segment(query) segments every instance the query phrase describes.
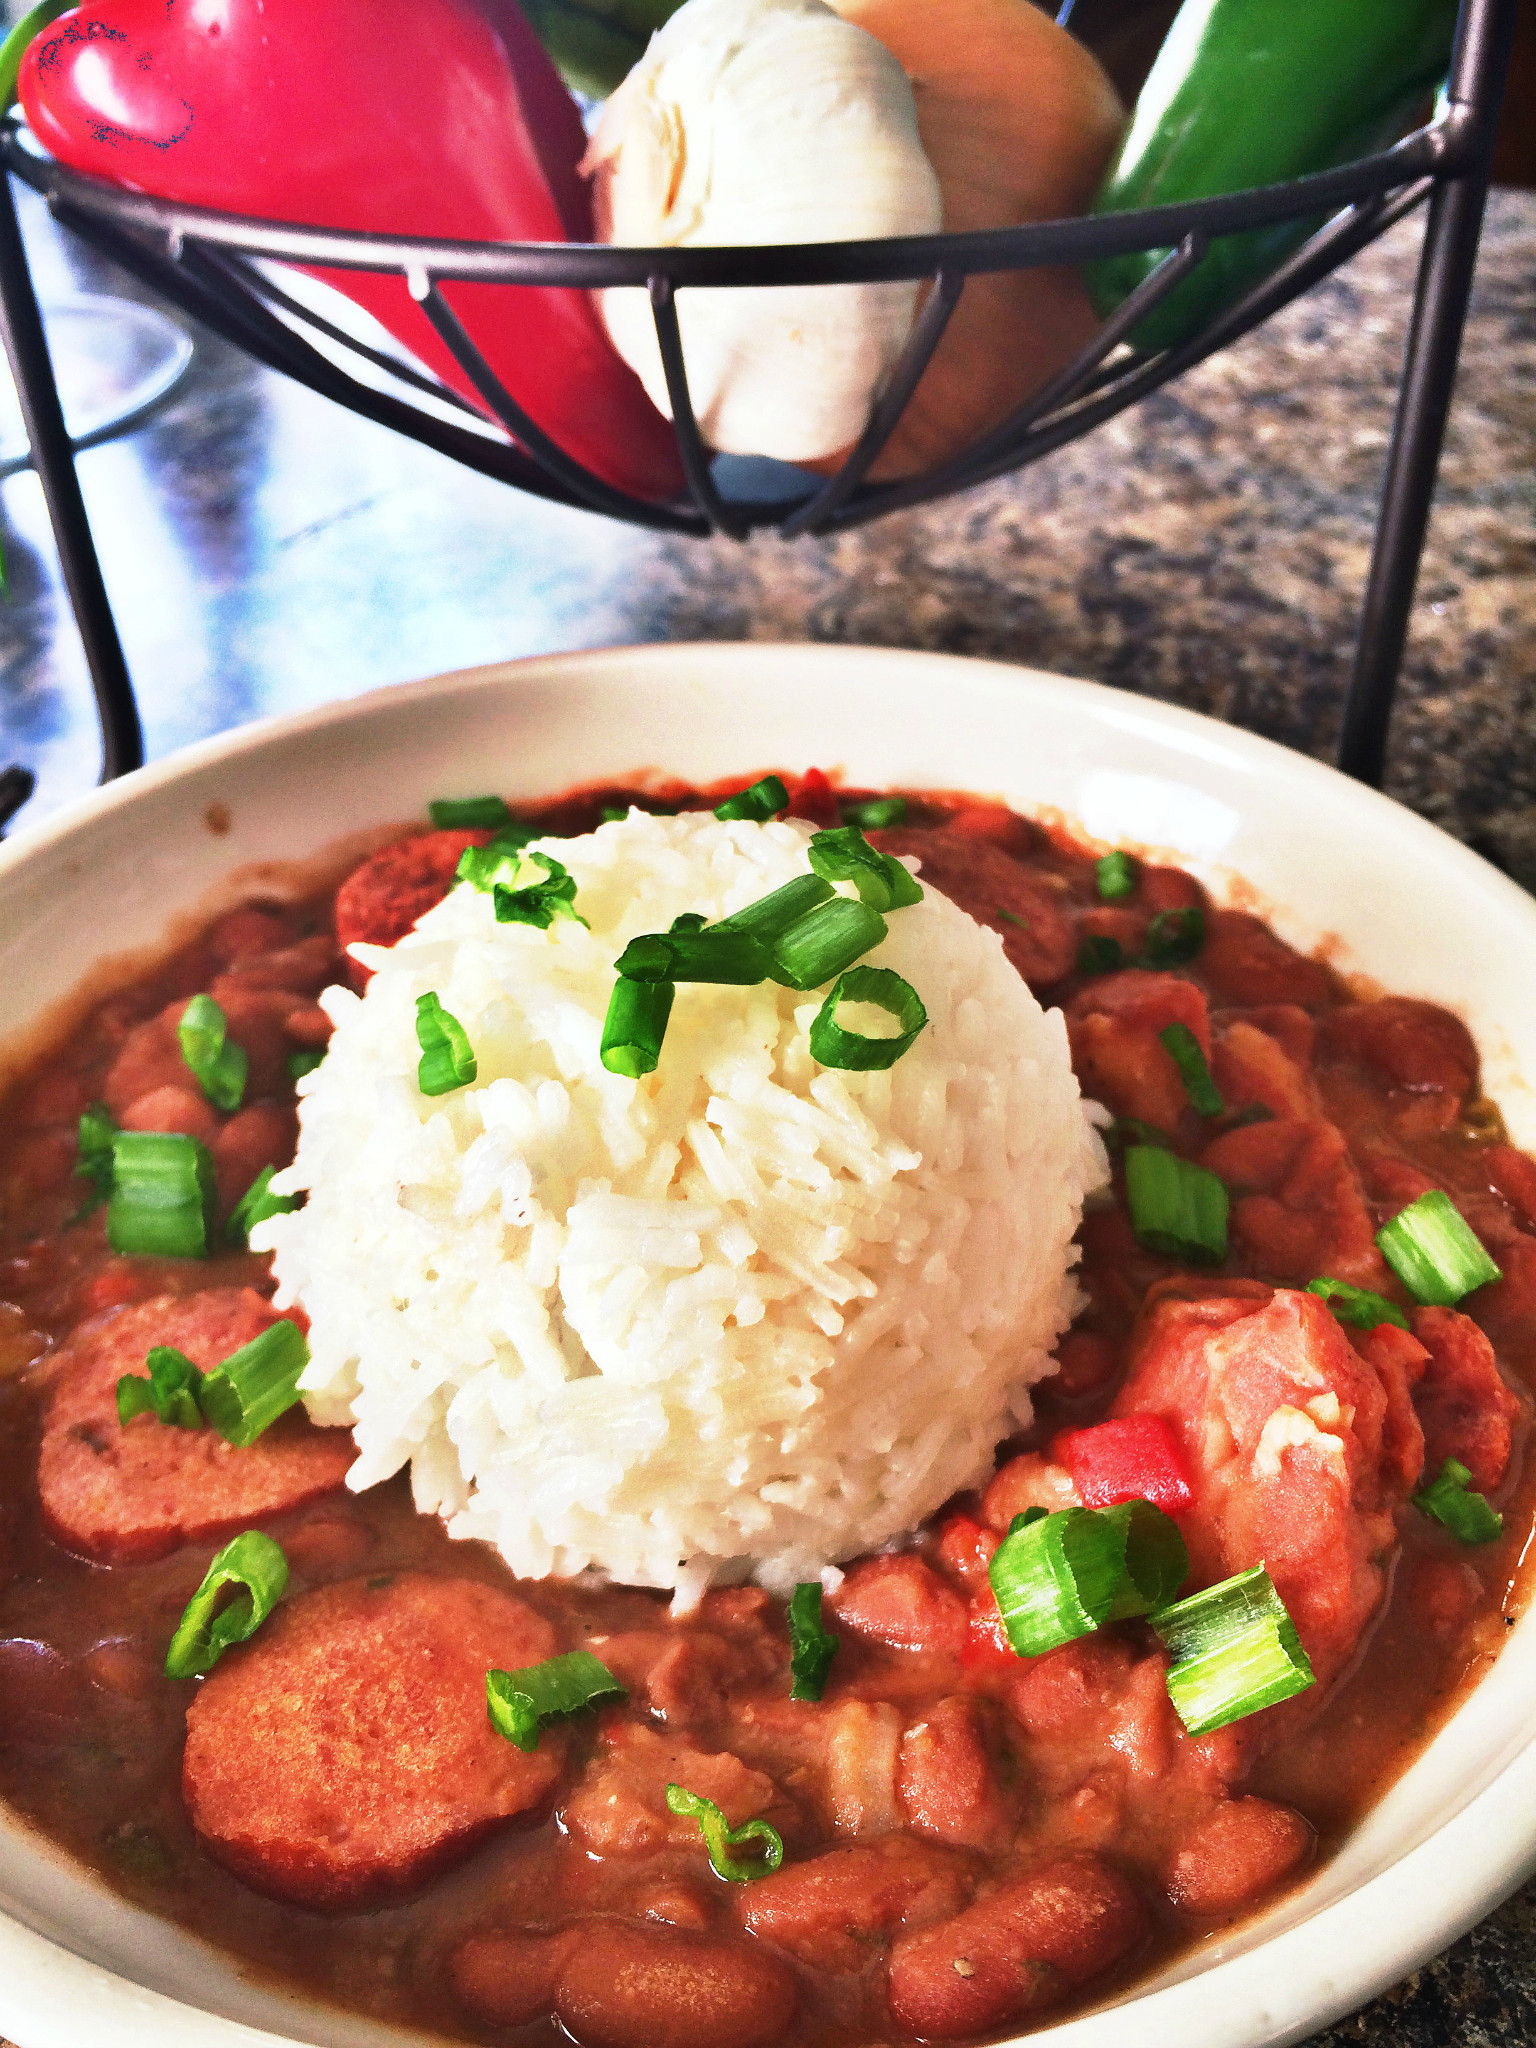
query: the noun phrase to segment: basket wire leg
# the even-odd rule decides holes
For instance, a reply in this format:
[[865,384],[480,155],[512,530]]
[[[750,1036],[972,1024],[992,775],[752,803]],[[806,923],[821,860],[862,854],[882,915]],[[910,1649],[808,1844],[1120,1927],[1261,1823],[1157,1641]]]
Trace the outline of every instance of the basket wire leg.
[[1337,764],[1346,773],[1374,787],[1382,781],[1395,688],[1401,666],[1471,288],[1490,175],[1492,149],[1513,33],[1517,0],[1475,0],[1464,17],[1464,35],[1451,82],[1454,100],[1476,104],[1479,124],[1471,166],[1457,176],[1437,183],[1431,198],[1354,662],[1343,711]]
[[87,516],[20,229],[11,175],[0,175],[0,330],[15,382],[34,467],[41,483],[64,578],[89,669],[102,733],[101,783],[107,782],[143,764],[145,756],[141,724],[129,674]]

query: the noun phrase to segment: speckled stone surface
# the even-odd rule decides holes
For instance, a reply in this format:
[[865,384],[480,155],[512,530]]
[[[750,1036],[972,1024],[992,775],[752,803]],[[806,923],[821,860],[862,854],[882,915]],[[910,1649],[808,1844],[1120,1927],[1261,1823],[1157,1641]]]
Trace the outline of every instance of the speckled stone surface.
[[[563,646],[674,638],[811,638],[941,648],[1079,674],[1212,713],[1325,756],[1332,747],[1367,553],[1418,238],[1409,223],[1259,333],[1122,420],[1012,481],[822,544],[670,542],[523,500],[256,370],[205,338],[181,396],[148,430],[84,457],[82,474],[154,754],[230,724],[431,671]],[[1409,651],[1388,779],[1393,793],[1536,884],[1536,195],[1494,198]],[[17,477],[0,494],[13,597],[0,611],[0,760],[26,760],[42,778],[21,830],[94,779],[95,728],[34,478]],[[1318,2048],[1527,2048],[1536,2038],[1536,1885],[1392,1993],[1314,2039]],[[84,276],[33,209],[28,217],[45,297]]]

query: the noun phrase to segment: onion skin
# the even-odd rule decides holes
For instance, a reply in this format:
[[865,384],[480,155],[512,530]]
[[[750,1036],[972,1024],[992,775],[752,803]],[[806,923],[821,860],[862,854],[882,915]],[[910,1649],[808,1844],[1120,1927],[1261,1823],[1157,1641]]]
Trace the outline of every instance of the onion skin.
[[[1089,208],[1126,125],[1125,107],[1097,59],[1028,0],[832,0],[839,13],[877,38],[901,64],[913,86],[921,143],[940,181],[945,231],[991,229],[1080,214]],[[1101,324],[1075,268],[1055,267],[973,277],[921,382],[871,474],[879,480],[907,476],[958,454],[1037,391],[1098,332]]]

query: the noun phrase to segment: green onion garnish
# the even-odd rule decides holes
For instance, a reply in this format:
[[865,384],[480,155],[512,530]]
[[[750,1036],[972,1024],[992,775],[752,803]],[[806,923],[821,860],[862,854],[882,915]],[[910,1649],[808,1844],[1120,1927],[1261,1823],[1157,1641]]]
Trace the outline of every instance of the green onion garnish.
[[113,1141],[119,1129],[116,1119],[104,1103],[99,1102],[90,1106],[79,1118],[78,1133],[79,1154],[74,1174],[93,1182],[94,1192],[69,1220],[75,1223],[88,1215],[109,1198],[111,1192],[113,1165]]
[[226,1038],[226,1018],[220,1005],[207,994],[194,995],[179,1021],[178,1034],[183,1059],[211,1103],[224,1113],[231,1113],[240,1107],[247,1077],[248,1059],[244,1049]]
[[1103,934],[1086,934],[1080,941],[1077,959],[1077,971],[1084,975],[1102,975],[1118,971],[1126,965],[1124,950],[1119,940]]
[[681,918],[667,934],[644,934],[630,941],[614,966],[619,975],[636,981],[705,983],[754,986],[768,978],[771,962],[767,947],[749,934],[717,927],[699,930],[679,929]]
[[1120,901],[1134,894],[1137,886],[1136,866],[1131,856],[1120,850],[1115,850],[1098,859],[1095,864],[1095,880],[1099,900],[1106,902]]
[[[780,1867],[785,1852],[781,1835],[770,1824],[757,1818],[732,1829],[717,1804],[674,1783],[666,1787],[667,1806],[673,1814],[698,1819],[712,1868],[719,1877],[733,1883],[746,1882],[772,1873]],[[752,1840],[762,1840],[764,1847],[760,1861],[746,1864],[729,1856],[729,1850]]]
[[1413,1505],[1446,1527],[1462,1542],[1470,1545],[1483,1544],[1495,1541],[1502,1532],[1503,1517],[1491,1507],[1484,1495],[1470,1488],[1471,1471],[1456,1459],[1448,1457],[1431,1485],[1412,1496]]
[[186,1429],[202,1428],[204,1419],[199,1400],[204,1375],[184,1353],[170,1346],[154,1346],[146,1356],[149,1378],[131,1374],[119,1378],[116,1389],[116,1403],[120,1425],[125,1426],[140,1414],[153,1412],[161,1423]]
[[858,827],[849,825],[813,834],[807,852],[813,871],[831,882],[853,881],[861,901],[880,913],[922,901],[923,889],[914,876],[899,860],[873,847]]
[[288,1054],[286,1069],[290,1080],[296,1081],[317,1068],[326,1056],[322,1048],[303,1048]]
[[217,1431],[236,1448],[246,1448],[299,1400],[298,1380],[309,1360],[307,1340],[294,1322],[285,1318],[275,1322],[204,1377],[199,1395],[202,1412]]
[[840,814],[845,823],[856,826],[865,831],[897,827],[905,820],[909,807],[908,798],[895,795],[845,803],[840,808]]
[[439,830],[464,829],[495,829],[510,823],[511,815],[505,802],[500,796],[489,795],[458,799],[435,799],[428,806],[432,825]]
[[523,923],[547,930],[556,919],[566,918],[585,923],[575,908],[576,883],[563,864],[540,852],[534,851],[522,857],[546,869],[545,879],[530,885],[515,887],[494,879],[491,888],[496,922]]
[[1386,1259],[1418,1303],[1451,1306],[1473,1290],[1502,1278],[1502,1272],[1445,1192],[1434,1188],[1419,1197],[1378,1231],[1375,1240]]
[[860,900],[835,896],[806,913],[778,937],[772,946],[772,978],[795,990],[806,991],[828,983],[884,939],[888,930],[882,916]]
[[1203,1264],[1220,1262],[1226,1255],[1229,1200],[1226,1187],[1215,1174],[1158,1145],[1129,1145],[1124,1152],[1126,1193],[1132,1227],[1141,1244],[1167,1256]]
[[1154,1613],[1151,1623],[1175,1659],[1167,1674],[1168,1695],[1190,1735],[1198,1737],[1302,1692],[1316,1680],[1293,1623],[1262,1564]]
[[455,872],[455,882],[467,884],[484,893],[490,892],[497,883],[515,885],[520,866],[520,855],[529,842],[536,838],[558,836],[546,833],[539,827],[511,821],[484,847],[467,847],[461,856]]
[[1149,925],[1142,963],[1151,969],[1163,969],[1189,962],[1198,955],[1204,945],[1205,925],[1203,910],[1197,906],[1165,910],[1156,914]]
[[629,814],[626,809],[615,806],[602,806],[599,812],[599,820],[600,824],[623,822]]
[[491,1726],[525,1753],[537,1750],[541,1729],[552,1720],[593,1708],[610,1700],[623,1700],[628,1694],[610,1670],[590,1651],[580,1650],[549,1658],[534,1666],[511,1671],[492,1669],[486,1673],[487,1711]]
[[769,774],[747,788],[727,798],[714,808],[714,815],[718,820],[767,822],[788,807],[789,798],[785,784],[777,775]]
[[797,1584],[789,1603],[788,1620],[791,1642],[790,1670],[792,1679],[791,1698],[797,1701],[819,1701],[822,1697],[832,1661],[839,1645],[839,1638],[826,1629],[822,1620],[822,1586],[815,1581]]
[[989,1564],[989,1578],[1011,1646],[1019,1656],[1037,1656],[1118,1619],[1148,1614],[1172,1599],[1189,1573],[1189,1557],[1179,1530],[1170,1517],[1145,1500],[1132,1500],[1107,1509],[1076,1508],[1017,1517]]
[[418,1087],[423,1095],[436,1097],[472,1083],[478,1075],[477,1060],[462,1026],[454,1016],[443,1008],[436,992],[427,992],[417,1000],[416,1033],[422,1051],[418,1066]]
[[[822,1066],[853,1071],[887,1070],[907,1051],[928,1022],[925,1006],[911,984],[891,970],[869,967],[854,967],[841,974],[812,1022],[809,1033],[810,1056]],[[844,1002],[869,1002],[893,1017],[900,1029],[893,1035],[871,1036],[847,1029],[837,1021],[837,1011]]]
[[1410,1328],[1407,1316],[1401,1309],[1380,1295],[1328,1276],[1321,1276],[1308,1283],[1308,1291],[1323,1299],[1338,1320],[1363,1329],[1373,1329],[1385,1322],[1405,1330]]
[[1139,1119],[1124,1117],[1115,1119],[1104,1135],[1107,1144],[1127,1145],[1137,1143],[1171,1149],[1172,1139],[1158,1127]]
[[[227,1648],[248,1640],[276,1606],[286,1588],[289,1574],[286,1558],[278,1544],[262,1532],[253,1530],[241,1533],[215,1556],[198,1590],[188,1604],[169,1645],[164,1668],[168,1678],[190,1678],[210,1671]],[[221,1597],[231,1585],[241,1590],[221,1607]]]
[[1227,1120],[1227,1130],[1235,1130],[1251,1126],[1255,1124],[1276,1120],[1275,1112],[1262,1102],[1252,1102],[1231,1113]]
[[271,1192],[270,1183],[276,1169],[269,1164],[258,1175],[235,1206],[226,1226],[226,1238],[231,1244],[248,1246],[250,1229],[271,1216],[295,1212],[300,1205],[297,1197]]
[[1224,1116],[1226,1105],[1211,1076],[1204,1054],[1194,1033],[1189,1026],[1176,1021],[1159,1032],[1159,1041],[1173,1058],[1183,1080],[1190,1103],[1201,1116],[1210,1118]]
[[608,1070],[634,1080],[655,1070],[674,998],[674,987],[670,981],[640,981],[621,977],[616,981],[606,1012],[600,1046],[601,1063]]
[[112,1139],[112,1183],[107,1215],[107,1239],[113,1250],[124,1254],[187,1257],[207,1257],[216,1187],[211,1155],[201,1142],[185,1134],[120,1131]]
[[769,947],[808,912],[831,899],[835,893],[825,880],[813,873],[795,879],[721,920],[712,930],[746,933]]

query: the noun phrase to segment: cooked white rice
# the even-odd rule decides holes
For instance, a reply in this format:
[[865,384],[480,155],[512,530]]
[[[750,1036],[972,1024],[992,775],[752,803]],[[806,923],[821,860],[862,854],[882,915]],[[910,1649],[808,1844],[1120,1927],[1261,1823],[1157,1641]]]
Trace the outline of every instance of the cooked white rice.
[[[280,1305],[301,1304],[311,1321],[306,1403],[317,1421],[355,1426],[359,1490],[410,1464],[417,1505],[445,1516],[452,1534],[489,1540],[521,1576],[598,1569],[619,1581],[696,1591],[749,1569],[778,1590],[900,1534],[989,1470],[995,1442],[1030,1416],[1029,1395],[1078,1302],[1071,1241],[1085,1193],[1104,1179],[1104,1158],[1072,1074],[1061,1014],[1043,1012],[991,933],[936,892],[889,916],[889,936],[867,960],[902,972],[923,997],[931,1024],[889,1072],[847,1073],[816,1066],[806,1036],[821,999],[777,987],[680,986],[657,1072],[638,1083],[603,1070],[598,1045],[619,951],[687,910],[722,917],[807,870],[807,827],[632,814],[585,837],[545,843],[575,877],[582,923],[497,924],[489,895],[459,886],[393,949],[355,948],[374,973],[364,998],[333,988],[321,999],[337,1027],[326,1059],[303,1083],[298,1159],[273,1185],[309,1194],[304,1209],[262,1225],[254,1241],[275,1251]],[[430,989],[465,1027],[479,1063],[474,1085],[432,1100],[417,1090],[416,997]]]

